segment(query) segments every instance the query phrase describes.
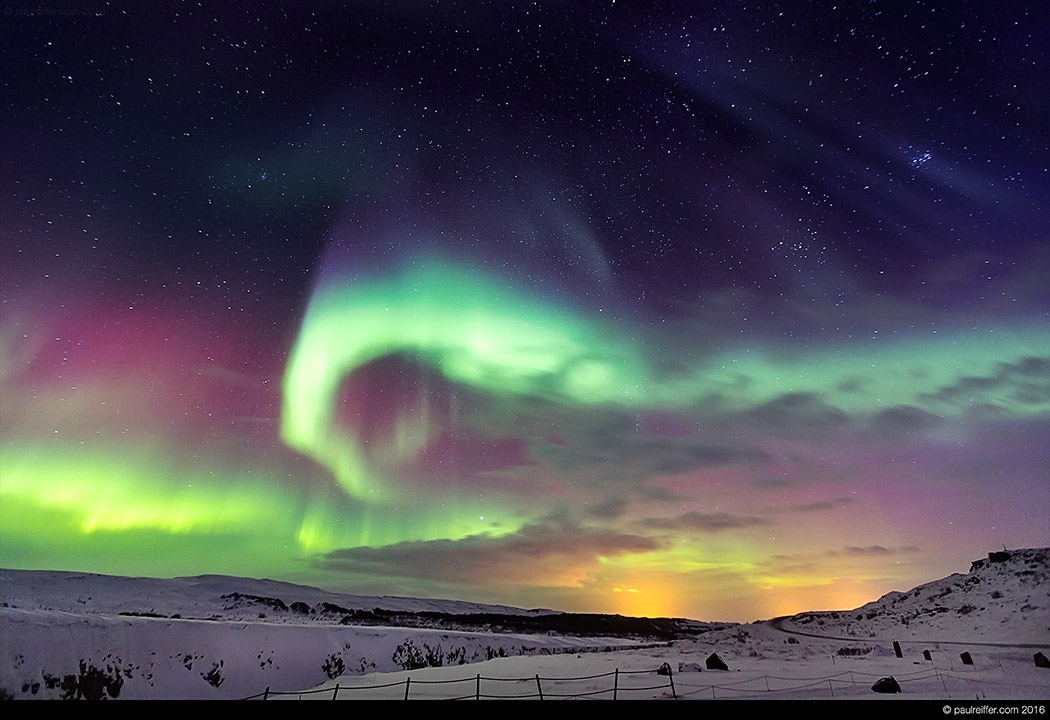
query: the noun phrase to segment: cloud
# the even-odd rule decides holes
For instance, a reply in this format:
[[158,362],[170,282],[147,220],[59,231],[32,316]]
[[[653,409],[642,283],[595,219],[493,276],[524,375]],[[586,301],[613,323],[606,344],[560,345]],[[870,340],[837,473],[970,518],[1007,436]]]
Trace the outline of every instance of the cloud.
[[850,559],[856,560],[868,558],[874,561],[885,560],[902,555],[908,555],[921,552],[917,546],[887,547],[878,544],[864,547],[847,546],[839,550],[829,550],[817,553],[787,554],[773,555],[756,563],[758,567],[771,571],[788,574],[793,573],[829,573],[834,568],[851,564]]
[[846,546],[841,553],[833,551],[829,551],[828,556],[834,556],[843,555],[858,557],[884,556],[916,553],[921,551],[917,546],[906,546],[895,548],[889,548],[878,545],[873,545],[865,547]]
[[660,502],[680,500],[684,497],[677,495],[668,488],[661,485],[643,485],[637,488],[638,495],[645,500],[656,501]]
[[724,435],[720,429],[699,431],[693,422],[686,420],[687,414],[677,415],[636,413],[606,406],[594,408],[568,408],[540,402],[532,398],[500,403],[498,408],[488,409],[484,417],[486,432],[529,437],[528,458],[562,477],[571,477],[574,484],[605,489],[616,487],[616,494],[625,496],[637,492],[647,495],[646,484],[655,476],[682,475],[709,468],[732,466],[753,466],[771,461],[770,456],[751,442]]
[[809,574],[820,571],[820,564],[812,558],[805,556],[777,554],[756,563],[759,568],[775,571],[782,574]]
[[324,569],[375,576],[419,578],[457,584],[560,586],[577,584],[598,566],[599,558],[656,551],[663,546],[657,540],[639,535],[577,525],[567,520],[554,520],[525,526],[515,533],[504,536],[475,535],[459,540],[443,540],[404,542],[377,548],[371,547],[344,548],[330,552],[318,560]]
[[1045,412],[1050,409],[1050,358],[1026,356],[1013,363],[1003,362],[998,364],[993,374],[982,376],[965,376],[957,379],[954,383],[942,386],[934,392],[920,395],[922,401],[951,407],[966,411],[976,408],[995,414],[1006,412]]
[[815,433],[823,436],[831,432],[850,425],[850,417],[844,412],[821,401],[817,395],[810,393],[787,393],[743,413],[739,416],[747,425],[758,428],[775,435],[791,437],[804,436]]
[[799,486],[801,483],[795,480],[791,480],[784,478],[776,478],[766,476],[753,479],[748,483],[753,487],[760,490],[780,490]]
[[840,382],[836,387],[839,391],[849,394],[860,393],[864,388],[864,381],[855,377],[851,377]]
[[687,531],[716,532],[733,529],[741,529],[766,524],[766,520],[762,518],[721,513],[708,514],[696,512],[689,512],[673,518],[646,518],[639,521],[640,525],[648,528]]
[[841,509],[843,505],[858,502],[857,498],[850,496],[844,496],[831,500],[817,501],[801,505],[792,506],[791,509],[796,512],[816,512]]
[[943,421],[939,416],[910,405],[900,405],[877,412],[872,418],[872,428],[880,436],[887,439],[899,439],[916,434],[922,433],[940,425]]
[[669,475],[682,474],[709,467],[767,462],[769,458],[764,452],[741,442],[720,442],[696,437],[684,438],[661,435],[648,435],[636,431],[632,428],[599,436],[589,434],[566,438],[562,444],[548,443],[536,453],[553,468],[565,471],[581,469],[588,466],[599,466],[612,476],[643,478],[653,475]]
[[620,517],[625,513],[627,505],[626,501],[622,498],[610,498],[589,508],[587,514],[591,516],[609,520],[615,519]]

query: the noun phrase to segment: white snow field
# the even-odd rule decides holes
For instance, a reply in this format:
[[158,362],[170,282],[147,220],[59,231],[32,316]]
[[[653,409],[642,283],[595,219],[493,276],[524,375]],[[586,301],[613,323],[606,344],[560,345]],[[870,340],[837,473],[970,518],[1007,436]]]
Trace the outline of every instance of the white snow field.
[[[1050,548],[992,553],[970,569],[849,611],[817,612],[744,625],[687,621],[633,621],[447,601],[342,595],[276,581],[213,576],[165,580],[40,571],[0,570],[0,696],[17,698],[224,699],[417,699],[460,698],[605,699],[839,699],[1050,700],[1050,668],[1036,666],[1035,653],[1050,655]],[[875,693],[872,684],[891,675],[900,684],[900,694]],[[707,658],[716,652],[729,670],[707,669]],[[893,642],[898,641],[903,657],[896,657]],[[656,672],[666,662],[671,674]]]

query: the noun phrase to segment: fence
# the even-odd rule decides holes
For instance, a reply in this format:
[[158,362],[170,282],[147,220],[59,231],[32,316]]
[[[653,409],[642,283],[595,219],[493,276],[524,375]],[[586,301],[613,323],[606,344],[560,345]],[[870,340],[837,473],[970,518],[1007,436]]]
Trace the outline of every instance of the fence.
[[[434,699],[431,686],[438,686],[444,700],[523,699],[631,699],[641,693],[660,692],[663,697],[721,699],[768,696],[807,690],[806,698],[826,692],[828,697],[836,697],[835,692],[860,685],[867,690],[875,680],[886,675],[847,669],[833,675],[810,678],[792,678],[769,675],[755,676],[737,681],[712,684],[692,684],[693,673],[678,674],[677,688],[674,675],[666,669],[662,671],[653,670],[631,671],[617,670],[595,675],[559,677],[490,678],[478,674],[471,678],[439,681],[406,679],[395,683],[361,686],[335,684],[334,688],[287,692],[273,691],[268,687],[264,692],[241,699],[251,700],[293,696],[329,695],[330,699],[374,699],[375,691],[386,691],[393,696],[393,688],[404,688],[395,692],[398,699]],[[955,686],[955,694],[970,694],[974,678],[964,673],[933,668],[926,668],[910,673],[893,673],[903,689],[918,683],[936,680],[943,689],[944,699],[950,699],[953,691],[949,686],[953,680],[971,683],[965,687]],[[998,682],[982,677],[979,682],[983,685],[999,687],[1027,687],[1016,683]],[[656,676],[656,684],[635,684],[636,676]],[[586,683],[587,687],[571,691],[572,683]],[[610,687],[600,687],[602,680],[607,678]],[[518,688],[512,690],[512,683],[518,684]]]
[[[404,686],[403,700],[420,698],[426,695],[425,690],[428,686],[447,686],[471,684],[470,692],[440,698],[445,700],[574,699],[580,698],[621,699],[634,693],[658,691],[670,692],[671,697],[677,698],[672,673],[653,670],[629,671],[616,669],[611,672],[585,676],[559,677],[496,678],[484,677],[478,674],[471,678],[438,681],[432,680],[412,680],[411,676],[400,682],[365,686],[344,686],[337,683],[335,687],[303,691],[273,691],[268,687],[264,692],[240,699],[245,700],[265,700],[281,696],[305,696],[321,694],[330,694],[332,700],[340,699],[340,694],[382,690]],[[606,689],[586,689],[566,692],[565,684],[591,682],[610,677],[611,687]],[[659,684],[637,685],[621,685],[621,677],[626,676],[625,680],[641,675],[658,676],[660,680]],[[486,691],[482,692],[482,681],[497,688],[507,688],[512,682],[529,687],[527,692],[511,691],[496,693],[486,687]],[[416,696],[410,695],[414,689]]]
[[[833,675],[810,678],[788,677],[765,675],[744,679],[736,682],[706,685],[691,685],[683,682],[680,675],[678,683],[678,696],[683,698],[698,697],[721,699],[770,696],[775,694],[782,698],[788,693],[809,690],[804,697],[814,697],[827,692],[827,697],[836,697],[836,687],[841,691],[856,686],[864,688],[866,697],[875,680],[886,676],[886,673],[871,673],[855,670],[848,670]],[[918,684],[933,680],[935,686],[939,686],[937,696],[943,699],[951,699],[952,695],[970,697],[975,685],[999,688],[1014,688],[1029,689],[1032,685],[992,680],[985,676],[974,678],[972,674],[935,668],[926,668],[910,673],[892,673],[904,692],[919,690]]]

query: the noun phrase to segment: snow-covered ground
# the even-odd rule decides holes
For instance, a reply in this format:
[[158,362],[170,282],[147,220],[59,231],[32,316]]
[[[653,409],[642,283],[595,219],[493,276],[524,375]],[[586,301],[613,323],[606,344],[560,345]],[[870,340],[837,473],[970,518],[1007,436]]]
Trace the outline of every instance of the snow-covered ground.
[[[405,598],[349,596],[275,581],[210,576],[164,580],[52,572],[0,571],[0,693],[17,698],[100,697],[139,698],[242,698],[270,691],[268,699],[388,699],[437,697],[507,697],[650,698],[821,698],[1050,699],[1050,671],[1032,662],[1036,651],[1050,656],[1050,549],[1016,551],[979,562],[967,575],[954,575],[849,611],[809,613],[750,625],[673,624],[679,639],[541,633],[525,634],[506,631],[517,622],[546,621],[543,612],[496,606]],[[872,683],[890,675],[901,685],[901,695],[874,694]],[[706,659],[716,652],[729,670],[707,670]],[[900,642],[904,658],[895,657],[893,641]],[[974,664],[963,664],[962,652],[968,652]],[[670,675],[655,672],[666,662]]]
[[[1032,650],[970,647],[975,666],[963,666],[958,656],[964,647],[930,645],[933,661],[924,661],[920,647],[904,647],[905,658],[897,660],[891,647],[877,646],[866,655],[845,657],[835,654],[845,644],[799,637],[799,644],[787,644],[783,633],[765,623],[741,626],[748,636],[743,642],[729,634],[701,642],[676,643],[671,647],[582,655],[498,658],[478,665],[368,674],[363,677],[345,677],[318,685],[310,694],[295,693],[270,699],[332,699],[336,682],[340,683],[339,699],[403,699],[406,679],[410,679],[409,696],[416,699],[473,697],[477,688],[483,697],[492,698],[523,695],[539,700],[536,675],[545,699],[570,697],[580,699],[613,699],[614,684],[618,699],[876,699],[895,697],[914,699],[1050,699],[1050,670],[1034,667]],[[725,660],[729,671],[679,669],[681,664],[692,663],[701,666],[713,651]],[[894,676],[903,692],[895,696],[875,694],[870,687],[880,678]],[[655,672],[666,661],[674,670],[670,679]],[[514,683],[496,678],[516,678]]]

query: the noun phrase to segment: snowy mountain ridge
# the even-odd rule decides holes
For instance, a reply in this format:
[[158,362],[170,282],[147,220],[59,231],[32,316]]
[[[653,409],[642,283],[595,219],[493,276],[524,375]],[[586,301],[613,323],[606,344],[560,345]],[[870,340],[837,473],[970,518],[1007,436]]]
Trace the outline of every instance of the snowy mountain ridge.
[[903,639],[937,639],[942,641],[1003,642],[1037,644],[1050,642],[1050,548],[1009,550],[989,553],[989,557],[973,561],[969,574],[957,573],[916,587],[905,592],[893,591],[852,611],[802,613],[779,621],[782,628],[800,632],[866,638],[891,636]]
[[[225,619],[256,619],[260,611],[265,612],[268,600],[279,601],[289,608],[297,602],[319,607],[325,603],[353,610],[380,608],[395,611],[423,612],[527,614],[526,610],[508,606],[483,604],[460,601],[343,594],[283,581],[215,575],[206,575],[166,579],[125,577],[62,571],[35,571],[0,569],[0,601],[11,607],[29,607],[83,613],[108,613],[133,612],[208,619],[210,615],[220,615]],[[236,613],[224,595],[259,598],[259,608],[253,609],[243,602],[244,613]]]
[[[801,688],[813,677],[840,677],[843,662],[853,669],[847,690],[864,697],[866,673],[918,672],[906,687],[936,698],[956,681],[965,697],[980,680],[979,692],[1006,697],[1043,697],[1046,671],[1032,665],[1032,647],[1050,654],[1050,548],[996,552],[974,563],[971,570],[886,596],[851,611],[812,612],[745,625],[560,613],[439,600],[345,595],[276,581],[210,576],[164,580],[43,571],[0,571],[0,698],[239,698],[273,690],[304,689],[337,682],[382,684],[380,678],[402,681],[407,673],[439,672],[441,678],[464,664],[486,663],[485,669],[469,669],[470,677],[504,667],[531,677],[539,667],[564,677],[617,668],[697,667],[714,651],[742,678],[753,678],[755,697],[769,691],[767,676],[798,675]],[[975,655],[978,674],[952,678],[942,673],[953,673],[963,642]],[[895,639],[905,645],[905,659],[896,659],[887,649]],[[744,692],[738,684],[720,691],[708,687],[695,693]],[[924,648],[934,649],[933,660],[921,659]],[[705,684],[723,682],[705,672]]]
[[270,686],[284,688],[306,687],[345,675],[459,665],[518,655],[601,652],[617,649],[646,647],[683,633],[694,635],[727,625],[691,621],[548,612],[457,601],[347,595],[277,581],[215,576],[164,579],[120,577],[68,572],[1,570],[0,575],[0,697],[45,698],[232,698],[248,696]]

